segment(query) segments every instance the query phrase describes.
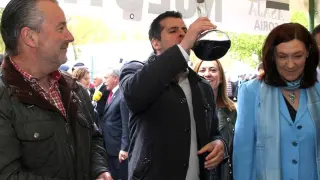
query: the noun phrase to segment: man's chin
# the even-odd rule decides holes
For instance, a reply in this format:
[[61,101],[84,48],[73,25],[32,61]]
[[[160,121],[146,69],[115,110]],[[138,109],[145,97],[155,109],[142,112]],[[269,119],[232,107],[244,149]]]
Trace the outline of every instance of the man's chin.
[[63,64],[67,62],[68,60],[67,56],[63,56],[65,57],[61,58],[61,63]]

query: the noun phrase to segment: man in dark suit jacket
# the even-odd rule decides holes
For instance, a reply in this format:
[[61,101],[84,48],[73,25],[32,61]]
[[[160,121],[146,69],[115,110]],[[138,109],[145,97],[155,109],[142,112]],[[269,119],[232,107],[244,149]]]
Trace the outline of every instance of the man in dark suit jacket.
[[118,85],[119,81],[119,70],[111,69],[107,72],[105,78],[105,82],[107,89],[111,92],[107,100],[107,105],[105,109],[104,117],[101,123],[101,127],[104,137],[105,147],[107,152],[108,158],[108,165],[112,176],[114,180],[128,180],[128,163],[127,159],[128,155],[128,127],[129,111],[123,97]]
[[98,90],[99,91],[102,93],[101,99],[97,101],[97,104],[96,109],[99,115],[100,119],[104,118],[103,117],[104,111],[110,91],[106,89],[106,86],[104,82],[103,81],[103,76],[99,75],[96,75],[93,82],[95,86],[95,94]]
[[225,145],[218,130],[218,120],[215,111],[215,105],[213,91],[208,82],[198,76],[192,69],[188,68],[187,62],[189,53],[200,33],[216,27],[206,18],[200,18],[193,23],[188,31],[182,19],[182,15],[177,12],[169,11],[160,15],[152,22],[149,32],[149,38],[156,55],[152,57],[145,63],[134,61],[128,63],[123,66],[120,77],[120,87],[122,91],[130,112],[129,126],[130,130],[129,165],[129,179],[160,180],[168,179],[181,180],[198,180],[209,179],[210,174],[208,170],[215,168],[227,155]]

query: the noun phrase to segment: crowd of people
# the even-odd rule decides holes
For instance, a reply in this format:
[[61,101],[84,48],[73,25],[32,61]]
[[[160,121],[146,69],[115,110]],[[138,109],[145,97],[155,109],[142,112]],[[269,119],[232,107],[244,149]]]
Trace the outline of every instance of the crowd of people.
[[[202,32],[217,28],[208,18],[200,17],[187,28],[180,12],[168,11],[161,14],[152,21],[148,34],[154,53],[145,61],[131,61],[124,64],[121,69],[109,68],[103,73],[91,77],[88,69],[83,63],[78,63],[73,66],[70,73],[65,65],[67,48],[74,38],[68,29],[64,13],[55,0],[10,0],[3,12],[0,29],[5,46],[5,53],[1,67],[0,88],[0,179],[17,180],[113,180],[254,180],[279,180],[283,179],[302,180],[318,180],[320,176],[320,139],[320,85],[317,79],[319,68],[320,25],[311,33],[299,23],[285,23],[274,28],[268,35],[262,47],[262,61],[257,68],[259,73],[247,80],[240,80],[236,85],[237,96],[230,95],[234,90],[219,59],[208,61],[197,60],[190,68],[189,55],[198,37]],[[232,102],[237,98],[237,106]]]

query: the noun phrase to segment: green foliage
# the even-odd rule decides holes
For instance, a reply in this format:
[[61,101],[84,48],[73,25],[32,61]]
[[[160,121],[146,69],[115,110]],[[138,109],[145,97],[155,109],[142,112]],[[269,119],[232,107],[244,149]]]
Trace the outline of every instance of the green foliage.
[[299,23],[300,24],[307,28],[308,28],[308,17],[306,13],[302,11],[293,11],[291,17],[291,22]]
[[72,44],[73,50],[75,56],[75,60],[77,60],[81,54],[81,50],[79,49],[78,45],[84,45],[92,43],[100,43],[108,41],[110,39],[109,34],[110,31],[105,24],[102,19],[80,16],[71,16],[68,22],[68,28],[73,35],[75,40]]
[[[0,54],[3,54],[5,50],[5,46],[1,36],[0,37]],[[4,9],[2,8],[0,8],[0,23],[1,21],[1,17]]]
[[256,67],[256,65],[260,62],[262,53],[262,47],[266,36],[262,35],[255,35],[242,33],[236,34],[238,33],[228,33],[232,43],[230,51],[229,51],[232,58],[236,60],[238,60],[246,64],[248,64],[252,67]]
[[68,27],[74,36],[75,40],[74,44],[77,45],[81,45],[91,43],[99,43],[107,41],[110,39],[109,34],[110,30],[109,29],[105,24],[102,19],[80,16],[74,16],[72,17],[71,17],[68,23]]

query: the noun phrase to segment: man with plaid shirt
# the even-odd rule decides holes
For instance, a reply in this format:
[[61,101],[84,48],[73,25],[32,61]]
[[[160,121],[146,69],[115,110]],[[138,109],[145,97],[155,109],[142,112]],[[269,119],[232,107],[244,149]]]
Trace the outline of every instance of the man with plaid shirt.
[[68,44],[74,40],[72,35],[67,28],[64,13],[55,0],[30,0],[26,1],[16,0],[11,0],[3,11],[1,22],[1,34],[6,47],[6,55],[2,65],[2,74],[0,78],[0,179],[19,180],[89,180],[93,179],[106,180],[112,179],[108,171],[106,153],[103,147],[102,137],[94,121],[93,108],[86,90],[76,83],[72,77],[58,70],[61,64],[65,64]]

